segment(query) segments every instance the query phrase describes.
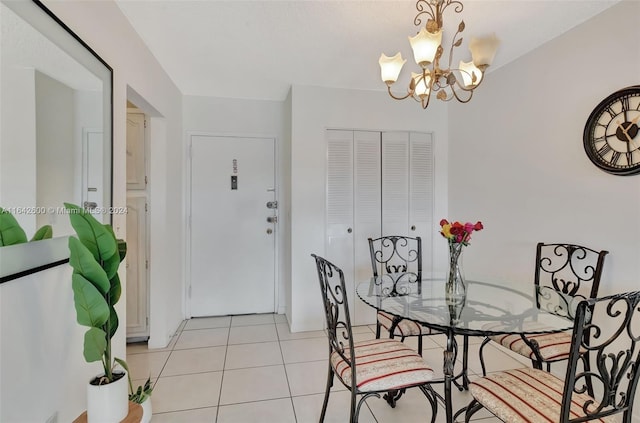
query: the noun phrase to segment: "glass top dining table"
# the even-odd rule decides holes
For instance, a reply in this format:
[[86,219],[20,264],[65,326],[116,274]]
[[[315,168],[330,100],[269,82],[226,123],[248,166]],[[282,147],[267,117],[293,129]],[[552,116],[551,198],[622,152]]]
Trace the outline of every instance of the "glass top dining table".
[[[444,403],[446,410],[446,421],[450,423],[454,421],[451,397],[451,384],[461,377],[463,382],[459,389],[468,388],[467,365],[468,336],[489,336],[503,334],[514,334],[527,335],[558,332],[573,329],[573,320],[551,312],[574,307],[571,300],[555,292],[545,291],[535,295],[533,284],[530,293],[523,292],[505,285],[479,281],[466,280],[466,295],[462,298],[447,298],[445,291],[445,279],[423,279],[419,281],[410,278],[404,279],[396,274],[385,274],[360,283],[356,287],[357,296],[369,306],[402,319],[409,319],[419,324],[444,333],[447,337],[447,344],[444,354]],[[461,374],[454,376],[454,367],[457,350],[456,335],[463,336],[464,342],[463,369]]]

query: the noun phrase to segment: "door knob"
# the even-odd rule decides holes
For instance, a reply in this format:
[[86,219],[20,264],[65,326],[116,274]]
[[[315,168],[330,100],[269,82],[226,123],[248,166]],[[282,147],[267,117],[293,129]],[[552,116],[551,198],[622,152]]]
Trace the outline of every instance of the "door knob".
[[348,228],[347,231],[348,233],[352,233],[352,228]]
[[272,223],[277,223],[277,216],[271,216],[267,217],[267,222]]
[[416,229],[416,226],[414,225],[412,225],[410,229],[413,231],[417,230]]
[[270,228],[269,227],[266,231],[267,234],[272,234],[273,232],[274,231]]

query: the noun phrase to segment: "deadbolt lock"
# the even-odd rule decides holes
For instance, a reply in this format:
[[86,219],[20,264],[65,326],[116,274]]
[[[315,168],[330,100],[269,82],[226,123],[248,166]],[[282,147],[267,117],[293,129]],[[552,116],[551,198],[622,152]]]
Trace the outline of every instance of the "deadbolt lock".
[[278,202],[276,201],[270,201],[266,203],[266,207],[269,209],[277,209],[278,207]]
[[267,222],[272,223],[277,223],[277,216],[271,216],[267,217]]

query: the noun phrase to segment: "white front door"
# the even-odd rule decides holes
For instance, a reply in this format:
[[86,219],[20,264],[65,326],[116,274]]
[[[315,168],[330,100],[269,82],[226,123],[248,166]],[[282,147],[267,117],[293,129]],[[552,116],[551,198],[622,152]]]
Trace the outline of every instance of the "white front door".
[[276,217],[277,209],[267,207],[267,203],[276,200],[275,189],[274,139],[268,138],[228,137],[193,135],[191,139],[190,246],[190,311],[192,316],[203,316],[275,312],[275,232],[277,224],[266,219]]

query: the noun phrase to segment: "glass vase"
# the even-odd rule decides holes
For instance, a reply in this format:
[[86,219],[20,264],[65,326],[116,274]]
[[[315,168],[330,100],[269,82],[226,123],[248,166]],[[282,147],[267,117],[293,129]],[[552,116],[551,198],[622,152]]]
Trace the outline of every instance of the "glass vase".
[[464,279],[464,274],[462,268],[462,249],[464,245],[460,243],[451,243],[449,246],[449,269],[445,287],[446,291],[446,299],[447,305],[452,306],[452,305],[462,307],[466,300],[466,287]]

